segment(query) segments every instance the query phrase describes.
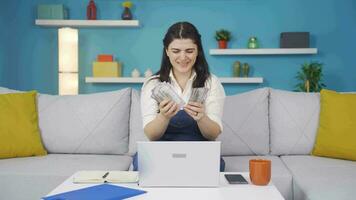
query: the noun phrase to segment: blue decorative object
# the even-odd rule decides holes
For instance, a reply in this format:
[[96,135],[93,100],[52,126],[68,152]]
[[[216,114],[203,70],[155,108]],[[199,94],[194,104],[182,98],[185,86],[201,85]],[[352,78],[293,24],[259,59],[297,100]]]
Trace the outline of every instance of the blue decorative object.
[[41,4],[37,6],[37,19],[68,19],[68,13],[63,4]]
[[124,187],[107,184],[101,184],[103,185],[98,185],[82,189],[67,192],[51,196],[45,197],[42,198],[45,200],[57,200],[61,199],[70,200],[76,200],[80,199],[87,200],[98,200],[119,199],[123,199],[146,193],[146,191],[140,190]]

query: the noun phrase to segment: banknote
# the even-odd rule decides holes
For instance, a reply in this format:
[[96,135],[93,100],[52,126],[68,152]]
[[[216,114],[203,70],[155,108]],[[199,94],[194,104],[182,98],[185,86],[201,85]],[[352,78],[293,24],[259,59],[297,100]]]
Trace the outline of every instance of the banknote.
[[[152,92],[151,97],[157,101],[159,103],[166,99],[168,100],[172,100],[177,103],[180,109],[184,109],[183,108],[186,103],[175,91],[171,84],[170,84],[166,82],[162,82],[158,84],[152,89]],[[192,89],[189,101],[203,103],[205,100],[207,96],[208,90],[208,88],[202,87],[198,88],[192,88]]]
[[205,100],[207,96],[208,90],[208,88],[202,87],[198,88],[193,88],[191,94],[189,101],[203,103]]
[[162,82],[158,84],[152,89],[152,92],[151,97],[157,101],[159,103],[166,99],[169,100],[171,100],[178,104],[179,108],[182,109],[186,103],[185,102],[175,91],[173,87],[169,83],[165,82]]

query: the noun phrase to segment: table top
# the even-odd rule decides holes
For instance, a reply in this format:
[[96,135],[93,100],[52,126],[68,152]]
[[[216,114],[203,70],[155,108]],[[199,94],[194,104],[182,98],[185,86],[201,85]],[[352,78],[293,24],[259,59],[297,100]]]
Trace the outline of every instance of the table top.
[[[284,198],[271,181],[267,186],[257,186],[252,184],[249,178],[248,172],[221,172],[220,175],[220,183],[219,187],[213,188],[177,188],[173,187],[161,188],[154,187],[154,188],[143,187],[139,187],[136,183],[124,184],[112,184],[146,191],[147,193],[130,198],[128,199],[137,200],[153,200],[168,199],[172,200],[191,199],[217,200],[242,199],[247,200],[251,199],[255,200],[259,199],[268,200],[283,200]],[[48,196],[96,185],[100,184],[74,184],[72,181],[74,176],[71,176],[56,188],[48,194]],[[224,174],[242,174],[249,184],[230,184],[225,180]]]

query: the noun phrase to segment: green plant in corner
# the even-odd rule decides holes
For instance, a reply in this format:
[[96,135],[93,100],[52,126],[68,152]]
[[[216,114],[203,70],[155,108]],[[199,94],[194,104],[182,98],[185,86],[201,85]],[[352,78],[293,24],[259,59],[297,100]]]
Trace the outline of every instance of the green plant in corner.
[[296,90],[294,91],[307,92],[320,92],[321,89],[326,86],[325,84],[321,82],[323,77],[322,68],[323,64],[318,62],[311,62],[309,63],[304,63],[301,68],[301,69],[302,70],[297,73],[296,79],[300,81],[301,82],[296,85]]
[[217,40],[219,44],[219,48],[223,49],[227,48],[227,42],[231,40],[231,32],[227,30],[223,29],[219,29],[221,30],[216,31],[215,35],[215,39]]

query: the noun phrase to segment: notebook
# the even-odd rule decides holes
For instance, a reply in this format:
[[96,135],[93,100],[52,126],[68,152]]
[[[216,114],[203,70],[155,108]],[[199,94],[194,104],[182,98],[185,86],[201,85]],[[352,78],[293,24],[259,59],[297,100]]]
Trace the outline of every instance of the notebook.
[[79,171],[74,175],[73,179],[73,183],[107,183],[105,182],[112,183],[134,183],[138,181],[138,172],[134,171]]
[[126,187],[117,186],[108,184],[103,184],[95,186],[94,186],[72,191],[59,194],[42,198],[42,199],[47,200],[101,200],[119,200],[127,198],[146,193],[146,191],[128,188]]

